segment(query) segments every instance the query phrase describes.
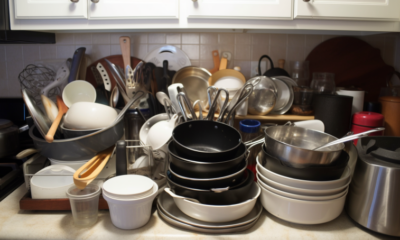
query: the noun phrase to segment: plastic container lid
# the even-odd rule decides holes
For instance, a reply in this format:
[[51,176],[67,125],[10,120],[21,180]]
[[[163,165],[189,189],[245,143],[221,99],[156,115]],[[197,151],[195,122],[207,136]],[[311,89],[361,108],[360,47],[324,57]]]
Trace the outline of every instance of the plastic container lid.
[[400,103],[400,97],[390,96],[382,96],[384,97],[381,97],[380,96],[379,101],[391,102],[395,102]]
[[124,175],[115,177],[108,180],[103,184],[103,190],[109,197],[119,199],[137,199],[147,197],[153,193],[153,189],[155,182],[149,178],[141,175],[137,175],[131,174],[133,175]]
[[362,112],[358,112],[353,115],[353,119],[352,123],[355,124],[363,126],[379,127],[384,125],[384,117],[381,113],[362,111]]
[[90,198],[95,197],[101,193],[100,191],[100,187],[96,184],[89,184],[87,187],[82,190],[83,189],[78,189],[75,185],[71,187],[67,190],[67,194],[69,198],[76,199],[86,199]]
[[31,185],[37,186],[37,187],[49,189],[50,188],[54,188],[54,189],[72,184],[73,184],[73,177],[72,177],[75,172],[75,170],[70,167],[62,165],[52,165],[45,168],[38,172],[32,177],[31,181]]
[[240,131],[244,132],[245,133],[255,133],[259,131],[261,123],[259,122],[260,121],[247,119],[245,120],[240,121]]

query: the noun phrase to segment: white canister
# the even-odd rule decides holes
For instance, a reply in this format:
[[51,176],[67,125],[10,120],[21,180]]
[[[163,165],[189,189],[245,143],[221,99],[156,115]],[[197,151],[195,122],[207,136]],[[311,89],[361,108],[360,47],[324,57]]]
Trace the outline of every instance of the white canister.
[[363,111],[364,100],[364,96],[365,92],[364,91],[356,90],[339,90],[335,92],[339,95],[342,95],[349,96],[353,97],[352,111],[352,115],[357,112],[359,112]]

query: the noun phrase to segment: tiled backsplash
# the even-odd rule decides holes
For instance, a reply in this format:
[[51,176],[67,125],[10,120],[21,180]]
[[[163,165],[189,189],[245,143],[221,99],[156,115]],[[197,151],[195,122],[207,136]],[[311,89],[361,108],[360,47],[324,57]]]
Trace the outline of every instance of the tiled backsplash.
[[[132,45],[132,56],[143,58],[152,50],[160,46],[168,44],[181,48],[189,57],[193,66],[199,66],[209,69],[213,68],[211,51],[218,49],[220,53],[228,50],[232,55],[232,59],[229,63],[228,67],[240,66],[243,73],[247,79],[256,75],[258,62],[261,55],[268,54],[277,66],[278,59],[286,59],[285,70],[290,71],[288,63],[292,60],[304,60],[311,50],[320,43],[335,36],[325,35],[274,34],[266,34],[194,33],[60,33],[56,35],[56,44],[52,45],[29,44],[17,45],[0,45],[0,97],[20,97],[20,87],[18,76],[25,66],[38,60],[55,59],[66,59],[72,57],[74,50],[79,47],[86,47],[86,52],[92,61],[109,55],[120,54],[119,36],[130,36]],[[360,37],[373,46],[379,48],[384,59],[387,64],[395,66],[400,71],[400,35],[388,34],[380,35]],[[267,67],[265,61],[262,66],[262,72],[266,71]]]

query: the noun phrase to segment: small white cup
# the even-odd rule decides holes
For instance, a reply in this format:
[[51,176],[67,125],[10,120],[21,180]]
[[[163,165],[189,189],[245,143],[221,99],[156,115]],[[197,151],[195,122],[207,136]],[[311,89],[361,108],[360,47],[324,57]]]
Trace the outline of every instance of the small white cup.
[[97,95],[96,96],[96,91],[92,84],[86,81],[82,80],[76,80],[72,82],[71,82],[65,86],[63,90],[62,95],[63,100],[66,105],[66,106],[70,108],[74,103],[79,102],[95,102]]

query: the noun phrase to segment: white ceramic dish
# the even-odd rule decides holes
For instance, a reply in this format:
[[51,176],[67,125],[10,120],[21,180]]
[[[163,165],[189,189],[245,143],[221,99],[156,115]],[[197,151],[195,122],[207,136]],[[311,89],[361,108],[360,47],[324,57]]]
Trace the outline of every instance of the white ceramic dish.
[[345,194],[339,198],[334,199],[325,201],[314,201],[298,200],[281,196],[266,189],[260,186],[262,191],[260,199],[262,204],[265,209],[273,215],[279,218],[289,222],[300,224],[318,224],[325,223],[331,221],[340,215],[343,209],[345,203],[346,195]]
[[126,200],[116,199],[111,197],[107,195],[103,187],[103,198],[107,201],[109,208],[112,223],[118,228],[127,230],[139,228],[146,224],[149,220],[151,216],[151,211],[153,200],[157,196],[158,192],[158,185],[154,182],[151,194],[148,196],[140,199]]
[[230,89],[240,89],[244,84],[244,82],[240,79],[234,76],[226,76],[217,80],[213,86],[219,89],[219,88]]
[[77,102],[71,106],[64,117],[64,127],[71,129],[78,129],[83,130],[98,129],[108,127],[112,125],[115,120],[117,116],[117,112],[114,108],[101,104],[94,103],[88,102]]
[[75,173],[75,170],[70,167],[62,165],[56,165],[54,166],[49,166],[41,170],[34,175],[31,179],[30,183],[31,189],[32,199],[53,199],[68,198],[66,191],[74,184],[72,175]]
[[114,177],[106,181],[103,185],[103,192],[107,193],[108,196],[115,199],[126,200],[131,200],[144,198],[152,194],[154,185],[154,181],[147,177],[140,175],[131,174],[129,175],[123,175]]
[[268,185],[262,181],[261,180],[257,182],[261,185],[261,186],[270,191],[279,195],[286,197],[300,200],[317,201],[322,201],[334,199],[341,197],[343,194],[347,194],[348,190],[348,187],[346,188],[341,192],[340,193],[326,196],[311,196],[296,194],[294,194],[279,190]]
[[275,173],[269,170],[262,166],[257,156],[256,160],[257,162],[257,166],[256,168],[258,173],[263,176],[271,180],[281,184],[296,188],[301,188],[315,190],[332,189],[341,187],[345,185],[350,180],[351,176],[351,170],[347,165],[342,175],[339,179],[335,180],[327,181],[317,181],[303,180],[292,178]]
[[96,96],[96,91],[92,84],[86,81],[82,80],[76,80],[67,84],[63,90],[62,95],[63,100],[66,106],[71,107],[74,103],[81,102],[90,102],[94,103],[96,99],[97,95]]
[[253,209],[256,202],[261,193],[261,190],[256,183],[253,183],[252,187],[249,192],[249,195],[252,195],[252,198],[244,202],[236,204],[230,205],[209,205],[203,204],[189,200],[186,197],[178,196],[172,192],[167,188],[164,190],[173,197],[175,203],[180,210],[187,215],[191,217],[201,221],[213,223],[224,222],[228,222],[236,220],[245,216]]
[[257,178],[259,181],[263,181],[264,183],[277,189],[283,191],[294,194],[304,195],[311,196],[327,196],[340,193],[341,192],[350,184],[350,180],[344,185],[340,187],[332,189],[321,189],[317,190],[311,189],[298,188],[289,186],[282,184],[279,183],[269,179],[259,174],[257,174]]

